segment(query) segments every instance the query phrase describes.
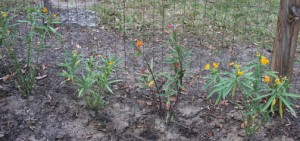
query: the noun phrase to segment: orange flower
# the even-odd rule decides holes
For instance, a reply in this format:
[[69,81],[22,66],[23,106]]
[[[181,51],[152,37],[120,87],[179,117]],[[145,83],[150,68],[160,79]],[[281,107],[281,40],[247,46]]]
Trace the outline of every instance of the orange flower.
[[136,45],[136,46],[140,48],[141,46],[142,48],[143,42],[141,40],[137,40]]

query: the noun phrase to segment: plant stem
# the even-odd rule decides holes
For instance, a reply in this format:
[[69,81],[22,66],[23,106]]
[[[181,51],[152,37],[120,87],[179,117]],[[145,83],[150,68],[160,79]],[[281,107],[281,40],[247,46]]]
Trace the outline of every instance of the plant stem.
[[[153,79],[156,89],[156,93],[159,94],[159,88],[157,84],[157,80],[155,78],[152,68],[151,68],[149,63],[146,59],[144,53],[142,53],[143,55],[143,59],[146,63],[148,68],[149,68],[149,71]],[[161,110],[162,106],[161,99],[158,95],[159,101],[159,112],[162,113],[162,108]],[[155,93],[153,93],[153,99],[154,105],[156,108],[157,104]]]
[[232,96],[233,98],[236,90],[237,84],[237,83],[237,79],[232,90]]

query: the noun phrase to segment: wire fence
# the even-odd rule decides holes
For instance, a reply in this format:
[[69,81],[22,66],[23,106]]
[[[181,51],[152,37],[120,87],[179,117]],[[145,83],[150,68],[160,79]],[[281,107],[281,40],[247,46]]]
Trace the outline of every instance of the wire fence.
[[[221,68],[228,69],[228,63],[234,61],[243,64],[252,60],[255,56],[256,52],[260,52],[271,59],[277,15],[279,8],[279,0],[49,0],[52,5],[51,14],[58,13],[61,19],[62,25],[66,27],[66,31],[62,33],[66,39],[59,43],[62,47],[67,48],[68,44],[75,48],[83,47],[86,45],[88,52],[95,52],[106,55],[109,54],[114,54],[120,57],[123,62],[122,67],[135,77],[138,71],[146,67],[143,61],[134,56],[134,49],[132,46],[136,40],[142,40],[144,43],[143,51],[147,54],[149,59],[154,58],[159,72],[168,68],[162,63],[168,51],[164,44],[168,42],[169,37],[172,30],[176,29],[181,38],[180,43],[193,52],[190,58],[192,61],[190,69],[189,82],[195,89],[204,84],[201,78],[207,73],[203,71],[204,65],[213,61],[220,62]],[[27,7],[34,6],[43,6],[43,0],[5,0],[0,3],[4,11],[8,10],[15,13],[19,13]],[[299,75],[300,71],[299,66],[300,59],[298,53],[296,57],[293,78],[294,91],[299,91]],[[96,37],[104,30],[112,31],[119,36],[111,35],[105,35],[106,42],[102,37]]]

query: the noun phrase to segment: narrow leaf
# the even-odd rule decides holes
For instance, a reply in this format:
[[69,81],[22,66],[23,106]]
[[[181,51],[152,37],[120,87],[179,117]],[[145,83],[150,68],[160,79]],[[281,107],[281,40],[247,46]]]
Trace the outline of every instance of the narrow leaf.
[[267,108],[269,108],[273,100],[275,99],[276,95],[272,95],[274,96],[271,96],[266,104],[262,110],[262,111],[266,111]]

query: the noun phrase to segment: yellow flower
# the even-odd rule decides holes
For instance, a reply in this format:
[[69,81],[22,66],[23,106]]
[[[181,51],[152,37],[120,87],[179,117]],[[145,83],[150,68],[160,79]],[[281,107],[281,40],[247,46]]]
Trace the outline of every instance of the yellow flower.
[[144,43],[140,40],[137,40],[136,45],[137,47],[141,47],[143,44]]
[[109,61],[108,65],[109,63],[109,66],[111,66],[115,63],[113,61]]
[[260,62],[262,65],[265,65],[269,63],[269,60],[264,56],[262,56]]
[[2,12],[1,10],[1,14],[2,18],[6,18],[7,17],[7,13],[6,12]]
[[210,64],[206,64],[204,69],[207,70],[211,69],[210,68]]
[[76,56],[77,55],[77,51],[75,50],[72,51],[73,56]]
[[244,74],[244,72],[240,70],[238,70],[237,75],[240,76]]
[[213,68],[216,69],[219,67],[219,63],[213,62]]
[[150,81],[148,85],[150,88],[154,86],[155,84],[154,80],[153,80],[151,81]]
[[45,7],[43,7],[42,12],[46,14],[48,13],[48,9]]
[[277,85],[280,85],[281,83],[280,79],[276,79],[275,81]]
[[264,81],[265,83],[269,83],[270,81],[270,77],[268,76],[264,76],[263,82]]

